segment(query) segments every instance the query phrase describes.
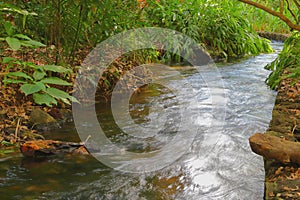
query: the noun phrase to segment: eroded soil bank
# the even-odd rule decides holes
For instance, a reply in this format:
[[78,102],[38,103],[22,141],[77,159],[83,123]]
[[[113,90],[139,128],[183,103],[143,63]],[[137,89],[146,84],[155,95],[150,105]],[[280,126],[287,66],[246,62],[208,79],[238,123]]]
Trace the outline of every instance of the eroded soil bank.
[[[276,99],[275,105],[272,114],[272,119],[269,128],[266,133],[275,136],[288,140],[296,142],[300,142],[300,80],[296,81],[298,82],[293,84],[287,80],[282,82],[278,88],[278,93]],[[300,166],[294,163],[284,164],[272,159],[265,158],[265,170],[266,174],[265,179],[265,199],[300,199]]]

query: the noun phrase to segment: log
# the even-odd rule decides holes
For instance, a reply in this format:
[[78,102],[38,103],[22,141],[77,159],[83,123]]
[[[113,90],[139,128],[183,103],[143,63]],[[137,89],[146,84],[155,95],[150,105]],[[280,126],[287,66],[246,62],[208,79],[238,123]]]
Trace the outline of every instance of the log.
[[63,154],[67,153],[78,154],[85,154],[83,155],[89,154],[89,153],[85,146],[81,143],[66,142],[62,141],[48,140],[37,140],[33,141],[28,141],[24,143],[20,144],[20,149],[22,153],[25,157],[35,157],[52,155],[57,154]]
[[300,143],[298,142],[294,142],[286,140],[283,138],[281,138],[274,136],[266,134],[257,133],[252,136],[249,139],[250,144],[252,151],[266,158],[275,159],[281,162],[286,164],[289,163],[295,163],[300,164]]

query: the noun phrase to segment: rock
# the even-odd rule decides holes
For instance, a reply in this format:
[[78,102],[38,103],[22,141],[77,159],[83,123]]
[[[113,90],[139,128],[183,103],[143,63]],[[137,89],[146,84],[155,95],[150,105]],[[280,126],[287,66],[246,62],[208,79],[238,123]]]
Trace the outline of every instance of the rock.
[[58,122],[50,115],[46,112],[40,109],[33,109],[30,115],[30,121],[33,125],[36,130],[42,131],[46,131],[54,129],[60,128],[60,126]]
[[20,149],[24,156],[27,157],[35,157],[52,155],[59,154],[64,154],[68,153],[75,154],[88,155],[89,153],[88,151],[82,143],[65,142],[61,141],[49,140],[36,140],[32,141],[28,141],[24,143],[20,144]]
[[285,138],[281,138],[274,136],[266,134],[257,133],[252,136],[249,139],[250,144],[252,151],[267,158],[271,159],[275,159],[285,164],[288,163],[295,163],[300,164],[300,143],[287,140]]
[[36,125],[38,124],[42,124],[53,123],[57,122],[53,117],[44,111],[40,109],[36,109],[32,110],[32,111],[30,115],[30,122]]
[[283,34],[279,33],[267,32],[261,31],[257,33],[262,37],[272,40],[280,41],[284,41],[291,35],[287,34]]

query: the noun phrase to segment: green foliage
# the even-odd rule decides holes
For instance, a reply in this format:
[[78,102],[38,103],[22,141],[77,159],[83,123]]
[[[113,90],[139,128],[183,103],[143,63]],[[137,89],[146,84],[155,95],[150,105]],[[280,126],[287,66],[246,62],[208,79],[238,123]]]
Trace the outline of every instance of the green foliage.
[[[21,1],[17,1],[23,8],[32,12],[38,13],[39,19],[38,21],[32,18],[28,19],[28,28],[36,35],[42,38],[46,44],[53,44],[57,47],[58,57],[64,53],[71,63],[74,59],[74,55],[77,48],[82,45],[92,47],[113,35],[132,28],[158,26],[176,30],[189,36],[201,44],[208,45],[211,53],[223,58],[234,57],[263,52],[270,52],[270,47],[265,40],[260,39],[253,30],[247,19],[247,11],[242,3],[222,0],[215,1],[207,0],[191,0],[187,1],[173,0],[147,0],[147,6],[140,8],[136,0],[127,1],[117,0],[105,0],[101,1],[91,0],[83,1],[56,0],[52,1],[32,1],[25,4]],[[188,41],[187,43],[174,44],[179,47],[175,50],[175,54],[170,54],[166,53],[164,58],[168,60],[172,59],[181,60],[176,54],[189,47]]]
[[[150,5],[144,9],[143,16],[143,20],[148,20],[148,24],[152,26],[158,26],[176,30],[185,34],[201,44],[208,47],[209,52],[214,56],[223,58],[238,57],[246,55],[255,55],[262,52],[271,52],[272,50],[267,40],[260,38],[243,15],[244,10],[243,9],[242,4],[229,1],[218,1],[196,0],[192,1],[162,0],[159,2],[153,0],[151,1],[147,1]],[[178,44],[173,45],[179,47],[177,50],[178,52],[189,47],[189,43],[183,44]]]
[[66,1],[56,0],[52,1],[31,1],[24,4],[23,1],[18,1],[19,5],[38,14],[39,21],[32,18],[27,20],[27,26],[31,33],[41,38],[42,41],[47,44],[56,45],[58,60],[64,56],[68,60],[62,60],[72,63],[77,49],[82,46],[87,47],[93,47],[100,42],[113,35],[122,31],[136,27],[135,24],[140,23],[138,15],[139,9],[137,8],[138,2],[135,0],[126,1],[118,0],[104,0],[100,1],[96,0],[76,1],[64,0]]
[[242,11],[241,6],[232,2],[228,1],[221,1],[218,3],[209,3],[202,6],[202,10],[200,17],[202,22],[198,25],[201,27],[201,33],[202,40],[209,46],[211,51],[215,54],[218,54],[225,58],[232,57],[240,57],[246,55],[254,55],[258,54],[262,52],[271,52],[272,50],[268,43],[268,41],[259,37],[249,24],[249,22],[241,15]]
[[29,12],[26,10],[21,9],[18,7],[11,4],[6,3],[2,2],[0,2],[0,10],[1,14],[3,12],[4,14],[4,12],[8,13],[19,14],[22,16],[22,25],[24,29],[25,26],[27,17],[30,16],[36,16],[38,15],[34,12]]
[[[245,16],[253,26],[255,30],[260,31],[274,32],[283,33],[290,33],[290,29],[287,24],[278,18],[262,10],[250,5],[244,4],[243,7],[243,11],[244,9]],[[276,12],[281,13],[284,15],[289,19],[296,24],[299,24],[300,11],[296,4],[291,0],[282,1],[264,0],[258,0],[257,2],[271,9]]]
[[[71,86],[72,84],[58,77],[50,76],[52,73],[56,73],[65,76],[73,72],[71,69],[65,68],[61,66],[51,65],[43,65],[39,66],[29,62],[23,62],[19,60],[11,58],[5,57],[1,63],[7,64],[6,73],[3,80],[3,84],[21,84],[20,89],[26,96],[33,95],[34,102],[38,104],[45,104],[51,107],[53,104],[57,105],[57,99],[67,104],[70,104],[70,101],[78,102],[75,98],[71,96],[67,93],[59,89],[53,87],[54,85],[65,86]],[[19,68],[22,70],[11,72],[8,70],[12,68]]]
[[[0,37],[0,41],[6,41],[10,48],[14,50],[15,51],[20,50],[21,46],[30,47],[40,47],[45,46],[45,45],[37,41],[32,39],[24,34],[16,33],[17,29],[10,21],[4,20],[3,24],[5,32],[1,33],[2,37]],[[23,27],[25,27],[26,17],[29,15],[36,15],[36,13],[29,13],[28,11],[20,9],[18,7],[8,4],[0,3],[0,15],[4,12],[11,12],[15,14],[15,13],[23,15]]]
[[10,48],[14,50],[15,51],[19,50],[22,47],[20,46],[31,47],[44,47],[45,45],[35,40],[33,40],[29,37],[25,35],[21,34],[15,34],[15,29],[11,22],[7,21],[5,21],[4,26],[6,33],[6,38],[0,37],[0,41],[6,41]]
[[272,63],[268,64],[265,68],[269,70],[272,70],[272,73],[271,73],[266,81],[269,86],[273,89],[276,89],[281,80],[283,80],[287,78],[291,78],[295,81],[299,80],[300,74],[300,50],[299,52],[300,46],[300,32],[294,32],[291,37],[290,37],[285,41],[283,50],[282,51],[279,55]]

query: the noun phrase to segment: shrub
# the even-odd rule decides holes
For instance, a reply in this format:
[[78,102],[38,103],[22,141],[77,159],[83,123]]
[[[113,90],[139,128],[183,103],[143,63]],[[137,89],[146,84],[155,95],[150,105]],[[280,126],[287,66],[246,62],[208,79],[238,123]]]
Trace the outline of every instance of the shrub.
[[282,51],[279,55],[272,63],[268,64],[265,68],[272,71],[268,78],[267,78],[266,82],[272,89],[276,89],[281,80],[283,80],[289,78],[293,79],[293,83],[295,83],[298,79],[299,81],[300,73],[300,50],[299,52],[300,46],[300,32],[296,31],[285,41],[284,46]]

